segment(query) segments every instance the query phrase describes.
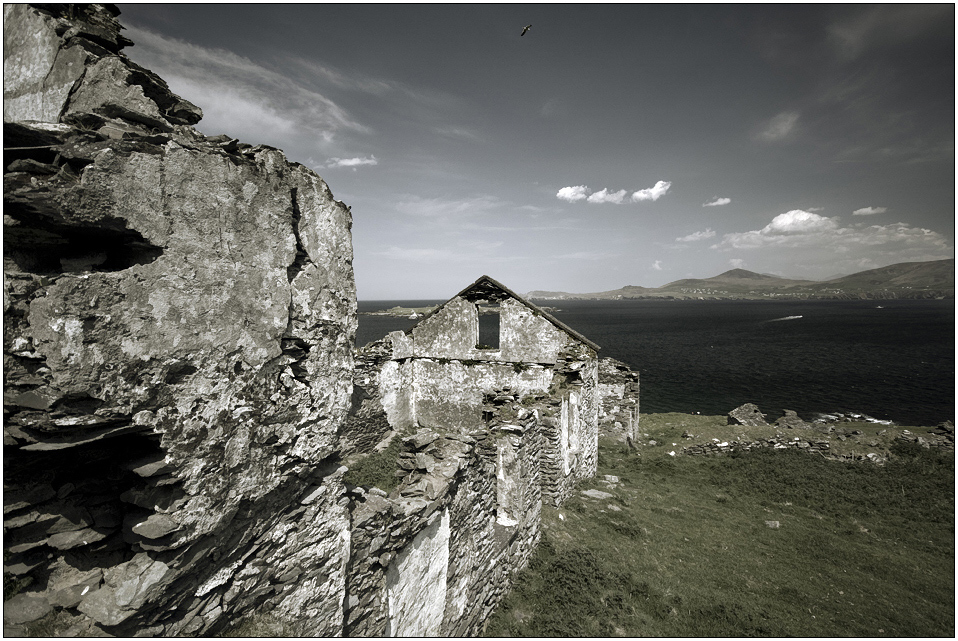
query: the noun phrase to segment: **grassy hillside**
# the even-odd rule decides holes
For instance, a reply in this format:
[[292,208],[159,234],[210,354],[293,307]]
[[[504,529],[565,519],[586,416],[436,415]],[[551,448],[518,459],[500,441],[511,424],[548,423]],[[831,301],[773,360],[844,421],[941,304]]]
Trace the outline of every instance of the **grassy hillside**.
[[857,273],[827,281],[791,280],[735,268],[712,278],[677,280],[657,288],[628,286],[615,290],[584,294],[537,291],[529,292],[526,296],[532,299],[608,299],[631,298],[720,298],[753,299],[858,298],[954,298],[955,282],[955,259],[897,264]]
[[[885,464],[831,462],[804,452],[767,450],[713,457],[669,456],[682,447],[681,432],[729,437],[744,429],[724,426],[725,418],[664,414],[641,416],[642,431],[661,444],[631,452],[608,442],[600,446],[599,476],[583,485],[612,495],[597,499],[579,495],[560,509],[543,509],[543,539],[530,565],[490,621],[487,636],[954,636],[954,455],[892,444],[899,455]],[[619,482],[605,482],[603,475],[617,475]]]

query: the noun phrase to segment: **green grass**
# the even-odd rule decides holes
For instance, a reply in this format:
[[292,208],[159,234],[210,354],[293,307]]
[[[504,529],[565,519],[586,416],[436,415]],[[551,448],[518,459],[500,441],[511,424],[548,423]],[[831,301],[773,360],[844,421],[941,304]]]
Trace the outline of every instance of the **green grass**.
[[[558,510],[543,508],[542,541],[530,563],[488,624],[489,636],[954,636],[954,454],[890,444],[896,456],[885,465],[831,461],[793,450],[762,450],[711,457],[670,456],[667,452],[681,448],[681,432],[715,429],[716,438],[730,438],[717,417],[678,415],[643,415],[640,430],[663,444],[631,453],[617,444],[600,443],[599,476],[580,487],[607,490],[615,497],[601,502],[577,495]],[[600,480],[605,473],[621,477],[613,487]],[[778,521],[779,528],[770,528],[765,521]]]
[[399,454],[403,451],[402,436],[397,434],[393,437],[388,446],[379,451],[360,457],[354,462],[350,462],[348,470],[344,476],[344,481],[349,484],[366,488],[377,487],[387,492],[396,488],[399,484],[401,477],[395,475]]

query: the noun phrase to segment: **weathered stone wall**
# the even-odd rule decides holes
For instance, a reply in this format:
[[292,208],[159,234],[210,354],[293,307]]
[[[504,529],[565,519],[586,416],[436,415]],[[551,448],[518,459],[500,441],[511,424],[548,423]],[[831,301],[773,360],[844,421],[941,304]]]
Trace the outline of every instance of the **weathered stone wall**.
[[356,302],[351,261],[350,215],[319,176],[271,148],[204,136],[189,126],[200,119],[199,110],[170,92],[163,81],[118,53],[125,43],[112,10],[99,6],[5,5],[4,256],[5,571],[26,584],[14,603],[5,603],[5,618],[26,624],[56,605],[75,633],[162,634],[204,633],[260,605],[314,635],[341,632],[344,573],[349,547],[337,435],[349,409]]
[[599,402],[598,423],[600,436],[625,443],[635,440],[639,425],[639,394],[640,390],[639,373],[631,370],[625,363],[609,358],[601,358],[598,363],[598,394]]
[[551,370],[537,364],[514,364],[494,362],[466,362],[455,360],[418,358],[410,360],[403,366],[411,369],[415,396],[415,420],[418,425],[435,428],[447,428],[458,426],[468,431],[482,426],[482,405],[484,393],[500,388],[510,388],[521,394],[541,393],[547,390],[552,380]]
[[488,428],[470,435],[454,434],[443,436],[424,428],[405,440],[408,450],[401,455],[399,467],[409,470],[399,487],[388,495],[377,488],[352,489],[352,547],[348,572],[345,633],[350,636],[473,636],[481,632],[486,619],[510,586],[516,572],[525,566],[539,539],[540,503],[538,483],[536,414],[527,410],[509,408],[512,423],[503,423],[496,410]]

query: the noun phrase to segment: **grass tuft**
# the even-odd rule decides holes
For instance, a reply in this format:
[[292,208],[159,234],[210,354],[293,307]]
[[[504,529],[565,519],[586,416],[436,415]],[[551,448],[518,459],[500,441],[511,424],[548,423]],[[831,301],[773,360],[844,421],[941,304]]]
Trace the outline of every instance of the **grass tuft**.
[[349,465],[349,469],[344,476],[344,482],[352,485],[367,488],[374,487],[389,492],[397,487],[402,479],[394,474],[398,468],[397,461],[402,450],[402,436],[397,434],[383,450],[366,455],[356,462]]

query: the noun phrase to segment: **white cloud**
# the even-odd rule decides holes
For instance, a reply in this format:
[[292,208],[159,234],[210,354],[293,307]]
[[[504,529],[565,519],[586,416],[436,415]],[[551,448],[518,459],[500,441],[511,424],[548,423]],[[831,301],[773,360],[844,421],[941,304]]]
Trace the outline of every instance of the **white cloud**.
[[714,237],[716,232],[708,228],[704,231],[695,232],[686,236],[677,238],[676,241],[681,242],[692,242],[709,238]]
[[865,216],[878,214],[887,212],[887,208],[883,207],[865,207],[853,211],[853,215],[858,216]]
[[712,247],[722,249],[750,249],[773,245],[794,246],[816,242],[821,235],[838,230],[838,224],[832,219],[802,210],[793,210],[775,216],[771,222],[760,230],[726,234],[721,242]]
[[373,166],[378,164],[378,162],[374,155],[367,158],[363,157],[345,158],[331,158],[325,167],[332,168],[336,168],[347,167],[355,169],[357,167],[367,165]]
[[786,111],[775,116],[765,123],[757,135],[758,139],[769,142],[772,142],[784,139],[794,130],[799,118],[799,112],[795,111]]
[[734,268],[740,269],[745,268],[747,264],[745,260],[740,258],[733,258],[728,261],[728,264]]
[[[627,190],[621,190],[613,192],[608,189],[603,189],[594,193],[589,187],[582,185],[564,187],[557,192],[556,197],[569,202],[584,200],[593,204],[607,203],[622,204],[626,201],[628,194]],[[659,180],[653,187],[639,190],[631,195],[631,202],[652,201],[657,200],[668,191],[671,186],[671,182]]]
[[602,189],[601,191],[594,193],[587,197],[587,202],[592,203],[608,203],[621,204],[628,193],[623,189],[616,192],[610,192],[606,189]]
[[632,200],[637,202],[650,200],[655,201],[668,192],[668,191],[671,186],[671,182],[659,180],[653,187],[639,190],[632,194]]
[[[823,276],[834,273],[852,273],[857,265],[878,259],[884,264],[953,258],[954,246],[941,234],[927,229],[912,227],[902,222],[886,225],[866,225],[859,223],[844,227],[839,224],[837,218],[829,218],[801,210],[793,210],[774,217],[769,224],[758,230],[725,234],[721,241],[710,247],[718,250],[755,251],[757,256],[764,256],[775,262],[788,261],[795,266],[804,265],[810,271],[818,272]],[[762,254],[763,250],[772,254]]]
[[652,265],[652,268],[657,271],[661,271],[664,269],[663,268],[661,260],[655,260]]
[[591,190],[587,187],[582,185],[577,186],[569,186],[561,189],[556,193],[557,198],[571,202],[575,202],[581,200],[586,199]]
[[731,198],[721,197],[715,197],[713,201],[704,204],[701,206],[706,207],[723,206],[728,204],[731,202]]

